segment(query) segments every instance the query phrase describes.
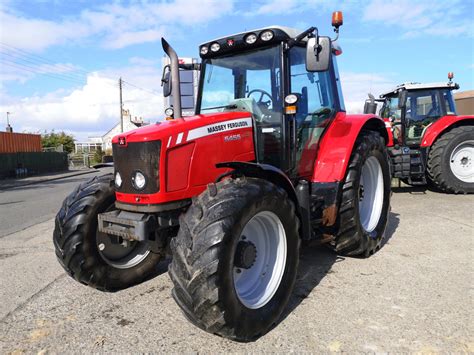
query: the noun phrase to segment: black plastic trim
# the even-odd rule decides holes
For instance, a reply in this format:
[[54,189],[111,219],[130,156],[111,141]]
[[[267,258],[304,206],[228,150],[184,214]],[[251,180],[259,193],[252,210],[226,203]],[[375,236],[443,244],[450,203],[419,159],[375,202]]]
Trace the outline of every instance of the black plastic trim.
[[157,204],[138,205],[125,203],[116,201],[115,205],[117,209],[134,212],[151,213],[169,211],[184,208],[191,204],[191,199],[185,199],[183,200],[175,201],[167,203]]

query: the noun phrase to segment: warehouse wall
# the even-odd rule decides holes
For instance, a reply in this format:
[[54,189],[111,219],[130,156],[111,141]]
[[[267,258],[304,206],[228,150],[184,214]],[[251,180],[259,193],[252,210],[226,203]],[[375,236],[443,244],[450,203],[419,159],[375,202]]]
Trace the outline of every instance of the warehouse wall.
[[469,90],[471,91],[458,92],[454,94],[455,104],[456,102],[456,108],[458,115],[474,115],[474,90]]

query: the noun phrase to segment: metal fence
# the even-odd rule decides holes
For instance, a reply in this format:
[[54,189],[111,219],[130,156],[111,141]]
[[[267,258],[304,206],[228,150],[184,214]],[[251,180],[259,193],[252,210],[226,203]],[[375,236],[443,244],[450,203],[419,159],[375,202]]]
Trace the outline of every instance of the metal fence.
[[0,177],[19,177],[44,173],[54,172],[68,170],[68,158],[67,153],[53,152],[22,152],[20,153],[6,153],[0,154]]

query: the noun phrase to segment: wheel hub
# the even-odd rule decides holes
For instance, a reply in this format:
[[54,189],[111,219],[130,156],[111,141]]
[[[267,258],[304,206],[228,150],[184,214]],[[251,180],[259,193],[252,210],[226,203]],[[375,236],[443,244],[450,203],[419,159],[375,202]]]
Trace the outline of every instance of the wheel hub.
[[257,251],[256,247],[252,242],[248,241],[239,241],[235,255],[234,264],[237,268],[250,269],[255,262],[257,255]]
[[455,177],[464,182],[469,183],[474,183],[474,166],[473,162],[474,158],[474,141],[468,140],[457,145],[453,150],[450,157],[450,168]]
[[372,232],[376,227],[380,219],[382,211],[384,199],[384,184],[381,166],[376,157],[372,156],[367,159],[362,167],[359,188],[359,215],[362,226],[367,232]]
[[257,309],[262,307],[270,301],[279,288],[285,269],[287,253],[286,232],[280,219],[275,213],[268,211],[261,211],[251,218],[244,227],[240,235],[234,254],[234,268],[233,278],[236,294],[243,305],[251,309]]

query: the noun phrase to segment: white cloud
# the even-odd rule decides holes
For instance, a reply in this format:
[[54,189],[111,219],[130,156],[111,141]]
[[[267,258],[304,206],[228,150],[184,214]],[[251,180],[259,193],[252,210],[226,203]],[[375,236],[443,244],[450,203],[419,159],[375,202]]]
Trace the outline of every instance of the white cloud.
[[60,74],[60,77],[75,83],[80,83],[85,81],[82,75],[77,73],[80,68],[70,63],[59,63],[49,64],[27,57],[17,56],[18,53],[10,52],[5,48],[0,48],[3,52],[0,53],[0,59],[2,63],[0,67],[0,76],[3,82],[18,81],[16,82],[24,83],[39,74],[44,74],[47,76],[57,78],[56,74]]
[[473,3],[470,1],[464,2],[457,0],[417,0],[416,2],[409,0],[372,0],[367,6],[364,11],[363,20],[401,28],[405,31],[402,35],[404,37],[415,37],[425,34],[447,37],[467,35],[472,37],[474,33],[474,27],[472,19],[462,19],[461,16],[473,12]]
[[160,29],[156,30],[149,30],[129,32],[122,33],[120,36],[113,35],[111,40],[106,42],[105,47],[112,49],[122,48],[131,45],[149,42],[153,42],[158,40],[164,35],[164,31]]
[[399,84],[388,74],[357,73],[353,72],[341,72],[341,78],[343,94],[345,101],[346,111],[349,113],[362,113],[365,101],[368,97],[368,93],[372,93],[376,97],[382,93],[387,91]]
[[62,18],[55,21],[31,18],[18,13],[7,6],[0,7],[0,21],[1,25],[0,38],[1,42],[23,49],[34,51],[41,51],[51,46],[87,40],[99,41],[106,48],[115,49],[146,42],[156,41],[165,33],[176,33],[178,24],[182,30],[190,26],[205,25],[211,20],[223,16],[233,9],[233,0],[204,0],[198,1],[176,0],[172,2],[151,3],[147,2],[134,2],[126,5],[116,2],[83,11],[75,17]]
[[78,140],[86,140],[88,135],[102,135],[118,122],[119,112],[119,93],[117,80],[110,78],[118,78],[120,74],[124,79],[138,87],[124,84],[123,91],[124,108],[129,110],[133,116],[143,117],[145,121],[156,122],[162,115],[163,100],[159,84],[161,76],[157,63],[141,58],[135,58],[134,61],[142,61],[140,65],[134,65],[114,70],[107,70],[88,75],[86,85],[67,91],[61,90],[41,95],[37,95],[21,98],[3,96],[0,105],[0,112],[13,112],[12,119],[12,125],[15,131],[38,132],[54,129],[58,131],[64,130],[75,135]]

